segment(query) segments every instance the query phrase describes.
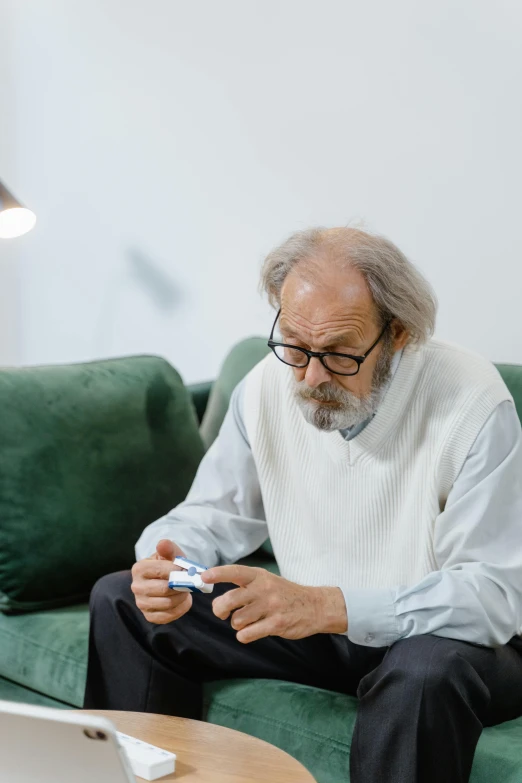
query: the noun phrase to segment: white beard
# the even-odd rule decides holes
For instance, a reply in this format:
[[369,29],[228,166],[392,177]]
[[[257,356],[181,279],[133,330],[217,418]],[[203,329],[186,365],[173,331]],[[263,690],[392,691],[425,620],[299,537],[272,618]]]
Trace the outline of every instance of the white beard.
[[[384,344],[381,354],[374,370],[372,381],[372,387],[369,393],[360,397],[340,387],[329,384],[325,384],[312,390],[304,380],[295,384],[295,398],[307,422],[321,430],[327,432],[342,429],[351,428],[367,420],[376,412],[390,378],[393,353],[390,344]],[[333,402],[333,405],[321,404],[321,401]]]

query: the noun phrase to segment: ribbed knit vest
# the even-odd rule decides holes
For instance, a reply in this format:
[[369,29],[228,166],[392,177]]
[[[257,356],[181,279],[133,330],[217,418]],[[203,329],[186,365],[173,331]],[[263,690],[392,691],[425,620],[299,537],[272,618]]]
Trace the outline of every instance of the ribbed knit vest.
[[246,379],[244,407],[245,424],[259,479],[269,533],[282,576],[301,584],[375,588],[413,584],[440,566],[435,559],[433,543],[437,517],[444,509],[447,497],[479,432],[497,404],[512,397],[494,366],[483,358],[458,347],[433,340],[420,348],[406,347],[393,379],[372,421],[352,441],[346,441],[338,431],[324,433],[306,421],[294,397],[293,371],[270,354],[250,372]]

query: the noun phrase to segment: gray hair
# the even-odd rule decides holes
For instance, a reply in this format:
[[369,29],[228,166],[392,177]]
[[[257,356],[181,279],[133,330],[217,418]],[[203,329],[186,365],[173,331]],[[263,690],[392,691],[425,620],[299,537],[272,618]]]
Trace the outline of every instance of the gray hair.
[[358,229],[345,227],[332,229],[314,228],[294,233],[287,240],[270,252],[263,263],[260,286],[268,295],[270,303],[275,307],[280,306],[282,286],[289,273],[301,262],[306,261],[303,273],[317,272],[324,264],[325,254],[331,257],[343,267],[349,266],[360,271],[365,279],[377,309],[382,325],[392,319],[396,319],[409,334],[409,342],[421,344],[429,339],[434,331],[437,308],[437,300],[431,285],[420,272],[392,242],[385,237]]

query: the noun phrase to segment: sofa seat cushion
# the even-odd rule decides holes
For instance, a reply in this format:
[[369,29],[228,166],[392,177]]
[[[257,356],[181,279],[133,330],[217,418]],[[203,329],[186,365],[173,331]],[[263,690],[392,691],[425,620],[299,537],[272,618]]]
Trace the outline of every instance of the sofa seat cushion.
[[0,677],[0,700],[5,700],[20,703],[63,709],[70,709],[71,706],[19,685]]
[[[335,783],[348,777],[350,742],[356,715],[357,702],[355,698],[329,691],[283,681],[251,679],[209,682],[205,686],[206,720],[246,732],[272,743],[294,756],[309,769],[319,783]],[[67,705],[82,707],[86,673],[89,616],[87,604],[15,616],[0,615],[0,677],[30,689],[25,700],[37,703],[39,693]],[[519,783],[522,779],[522,718],[484,730],[478,745],[470,783]],[[8,683],[4,698],[9,698],[11,688]]]
[[229,727],[263,739],[284,750],[296,758],[311,771],[319,783],[338,783],[342,780],[348,780],[350,740],[356,714],[356,700],[344,695],[303,685],[276,680],[242,679],[209,683],[205,686],[206,718],[210,722]]
[[[274,744],[298,759],[314,776],[318,783],[337,783],[341,780],[349,781],[349,758],[351,737],[356,717],[357,700],[347,695],[277,680],[242,679],[209,683],[205,686],[206,717],[208,721],[247,733]],[[478,744],[470,783],[520,783],[522,779],[522,718],[484,729]]]
[[[83,701],[87,663],[89,616],[87,603],[73,606],[18,615],[6,615],[0,612],[0,677],[72,706],[82,707]],[[277,564],[261,551],[257,556],[252,556],[242,561],[246,565],[264,567],[278,574]]]
[[88,640],[89,616],[87,604],[13,616],[0,615],[0,676],[69,705],[78,707],[82,706],[85,686]]

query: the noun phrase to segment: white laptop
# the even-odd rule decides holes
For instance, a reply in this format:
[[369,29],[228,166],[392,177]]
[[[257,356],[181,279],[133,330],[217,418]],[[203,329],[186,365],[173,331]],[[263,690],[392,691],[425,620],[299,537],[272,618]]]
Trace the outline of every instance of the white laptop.
[[34,706],[0,700],[0,780],[6,783],[137,783],[125,753],[118,745],[115,726],[107,719],[74,711]]

